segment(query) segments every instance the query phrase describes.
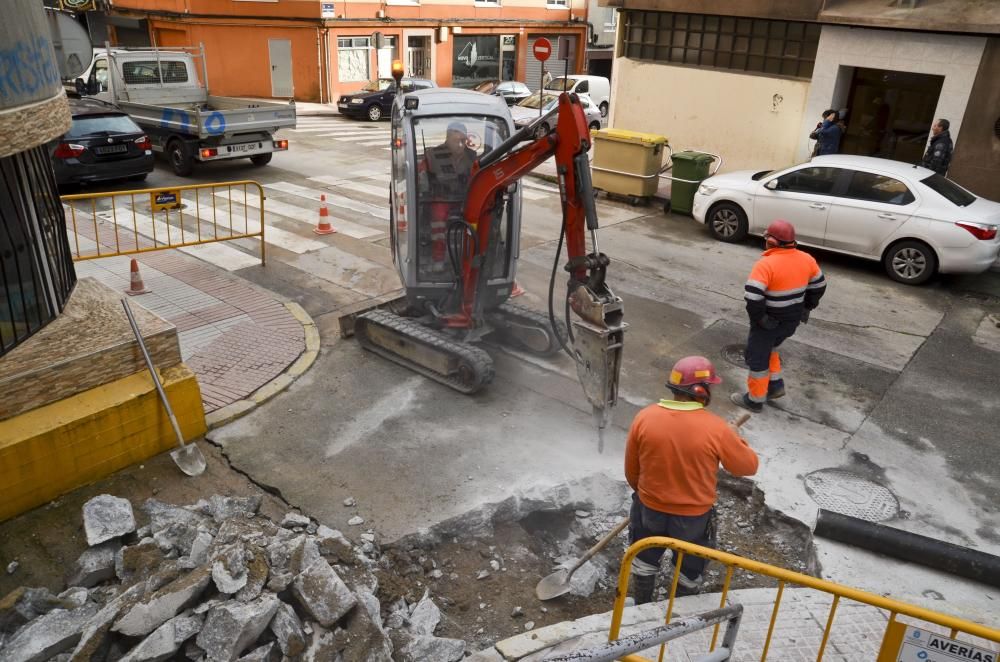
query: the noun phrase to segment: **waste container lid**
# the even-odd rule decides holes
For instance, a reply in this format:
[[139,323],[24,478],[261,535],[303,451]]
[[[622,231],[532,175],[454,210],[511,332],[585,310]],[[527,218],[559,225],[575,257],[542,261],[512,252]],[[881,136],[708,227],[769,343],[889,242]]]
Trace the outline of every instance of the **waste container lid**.
[[709,154],[687,150],[680,152],[676,152],[672,154],[672,159],[675,161],[679,160],[699,163],[709,163],[715,160],[714,156]]
[[597,131],[595,135],[600,139],[607,139],[631,143],[643,143],[653,145],[664,144],[668,142],[668,138],[665,136],[622,129],[607,128]]

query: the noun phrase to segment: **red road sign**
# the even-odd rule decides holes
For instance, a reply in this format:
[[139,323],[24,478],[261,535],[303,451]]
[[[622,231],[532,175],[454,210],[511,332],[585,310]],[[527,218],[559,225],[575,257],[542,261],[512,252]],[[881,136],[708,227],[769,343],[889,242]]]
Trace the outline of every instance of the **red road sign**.
[[543,37],[536,40],[533,46],[533,53],[536,59],[543,62],[550,58],[552,51],[552,43],[546,38]]

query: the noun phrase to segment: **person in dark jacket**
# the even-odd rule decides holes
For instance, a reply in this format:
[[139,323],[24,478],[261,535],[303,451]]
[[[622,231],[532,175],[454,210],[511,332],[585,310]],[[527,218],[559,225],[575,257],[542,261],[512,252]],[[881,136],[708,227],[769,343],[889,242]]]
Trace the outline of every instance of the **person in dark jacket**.
[[816,129],[810,134],[810,138],[817,141],[814,153],[817,156],[829,154],[836,154],[839,150],[843,130],[839,121],[839,113],[833,109],[829,109],[823,112],[823,121],[817,124]]
[[953,152],[953,142],[949,133],[950,123],[947,119],[938,119],[931,128],[931,139],[920,165],[929,169],[943,176],[947,172]]

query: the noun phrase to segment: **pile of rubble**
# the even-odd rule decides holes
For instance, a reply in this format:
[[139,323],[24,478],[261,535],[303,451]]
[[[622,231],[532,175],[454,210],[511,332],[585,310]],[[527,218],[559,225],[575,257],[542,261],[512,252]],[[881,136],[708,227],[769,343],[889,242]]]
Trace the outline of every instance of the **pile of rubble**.
[[412,605],[400,599],[387,610],[383,621],[374,572],[380,553],[373,533],[362,534],[362,545],[354,547],[344,535],[296,513],[288,513],[280,524],[257,514],[261,498],[216,496],[182,508],[150,498],[141,506],[150,523],[138,529],[130,502],[105,494],[87,501],[82,512],[88,548],[80,557],[67,582],[70,588],[57,595],[41,588],[19,588],[0,600],[0,662],[40,662],[46,660],[149,662],[168,659],[218,661],[390,661],[452,662],[465,657],[465,641],[433,636],[442,615],[427,593]]

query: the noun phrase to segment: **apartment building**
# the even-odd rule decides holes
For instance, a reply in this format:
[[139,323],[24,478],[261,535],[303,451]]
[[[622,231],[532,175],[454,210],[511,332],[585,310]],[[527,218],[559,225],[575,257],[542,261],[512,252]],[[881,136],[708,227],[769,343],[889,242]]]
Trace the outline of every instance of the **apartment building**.
[[187,46],[205,44],[211,88],[216,94],[288,98],[332,104],[341,94],[357,91],[373,78],[389,77],[392,60],[403,60],[407,76],[430,78],[442,86],[470,87],[490,78],[525,81],[535,89],[541,81],[541,64],[531,56],[533,41],[543,36],[555,40],[566,37],[568,60],[557,64],[560,74],[565,66],[573,74],[583,70],[587,40],[586,0],[207,0],[116,0],[107,9],[105,21],[112,43],[131,45]]
[[1000,201],[1000,10],[1000,3],[974,0],[676,0],[599,0],[600,4],[620,11],[611,107],[613,126],[668,135],[675,149],[695,148],[724,155],[724,170],[776,168],[807,159],[812,143],[807,137],[826,108],[841,109],[848,127],[840,151],[912,162],[920,161],[934,118],[949,118],[956,152],[948,175],[980,195]]

